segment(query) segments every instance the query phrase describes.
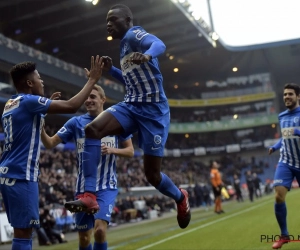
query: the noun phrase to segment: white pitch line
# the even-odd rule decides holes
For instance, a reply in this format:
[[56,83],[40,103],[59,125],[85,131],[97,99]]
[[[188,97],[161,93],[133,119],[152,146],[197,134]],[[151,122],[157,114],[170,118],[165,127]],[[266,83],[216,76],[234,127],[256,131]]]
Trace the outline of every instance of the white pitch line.
[[270,201],[268,198],[268,200],[264,202],[249,208],[244,210],[227,216],[213,221],[202,225],[197,227],[183,232],[172,236],[160,241],[158,241],[152,244],[147,245],[141,248],[136,249],[138,250],[142,250],[147,249],[160,244],[166,242],[175,238],[177,238],[189,233],[193,232],[199,229],[204,228],[217,223],[231,218],[236,216],[247,212],[255,209],[264,205],[269,202],[270,202],[271,198]]

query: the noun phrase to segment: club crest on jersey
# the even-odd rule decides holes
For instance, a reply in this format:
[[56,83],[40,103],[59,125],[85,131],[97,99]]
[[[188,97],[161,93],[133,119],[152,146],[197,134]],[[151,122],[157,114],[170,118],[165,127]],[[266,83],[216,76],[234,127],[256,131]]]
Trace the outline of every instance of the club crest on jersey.
[[45,104],[47,103],[49,99],[45,97],[39,97],[38,102],[43,105],[47,105]]
[[154,139],[155,144],[160,144],[162,140],[161,136],[157,135],[156,136],[155,134]]
[[122,57],[127,53],[128,49],[128,45],[129,44],[125,43],[122,48],[121,53],[121,57]]
[[299,117],[294,117],[294,123],[299,123]]

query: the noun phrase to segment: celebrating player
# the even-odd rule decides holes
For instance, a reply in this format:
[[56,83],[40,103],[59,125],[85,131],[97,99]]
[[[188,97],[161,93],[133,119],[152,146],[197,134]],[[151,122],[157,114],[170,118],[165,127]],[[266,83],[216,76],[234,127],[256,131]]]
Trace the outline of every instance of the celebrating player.
[[[95,177],[98,184],[96,188],[97,203],[102,209],[93,215],[83,212],[75,214],[75,221],[78,232],[79,240],[79,250],[102,250],[107,249],[106,233],[108,224],[110,220],[116,197],[118,193],[117,184],[116,161],[116,156],[133,157],[134,151],[130,135],[126,137],[116,136],[110,136],[104,137],[101,141],[101,151],[102,155],[97,166],[97,174]],[[66,142],[73,140],[76,142],[77,148],[78,172],[76,188],[76,198],[82,197],[84,184],[85,180],[82,171],[82,157],[84,138],[84,127],[89,123],[103,111],[103,106],[106,99],[104,91],[100,86],[95,85],[87,100],[84,103],[88,113],[83,115],[71,118],[54,136],[49,137],[43,128],[41,136],[43,144],[47,148],[53,148],[62,142]],[[94,227],[94,237],[95,239],[93,249],[91,243],[91,236],[93,232]],[[123,148],[118,148],[119,142]]]
[[96,184],[92,177],[96,175],[97,170],[96,166],[98,161],[99,156],[100,139],[108,135],[114,134],[133,133],[138,131],[139,145],[144,151],[144,171],[148,182],[163,194],[174,199],[177,204],[177,218],[180,228],[186,228],[190,222],[191,216],[187,191],[183,189],[179,189],[168,176],[161,172],[161,166],[165,143],[167,139],[170,121],[170,112],[168,102],[163,87],[163,78],[159,68],[158,57],[164,53],[166,48],[163,42],[155,36],[146,32],[141,26],[133,26],[133,16],[130,9],[124,5],[119,4],[112,7],[108,12],[106,20],[108,33],[115,39],[121,39],[120,50],[120,56],[121,70],[113,66],[111,58],[104,57],[104,69],[108,71],[114,77],[125,85],[126,91],[124,101],[112,106],[87,125],[85,129],[86,140],[83,155],[83,169],[86,181],[84,196],[78,200],[69,202],[64,205],[71,211],[76,212],[77,210],[92,211],[97,205],[95,193]]
[[278,249],[282,247],[282,245],[289,242],[289,235],[287,227],[287,210],[285,200],[286,195],[289,190],[294,179],[296,177],[298,184],[300,184],[300,150],[299,146],[300,126],[300,109],[299,105],[300,97],[300,88],[297,84],[289,83],[284,86],[283,96],[283,100],[287,109],[287,110],[279,114],[279,125],[280,123],[282,137],[276,144],[269,148],[269,154],[271,154],[280,148],[280,158],[276,169],[274,178],[275,194],[275,204],[274,208],[277,221],[281,231],[281,239],[273,244],[273,249]]
[[2,117],[2,124],[4,131],[5,140],[3,153],[0,162],[0,176],[3,181],[0,185],[4,204],[7,214],[8,220],[14,229],[14,237],[12,243],[12,250],[28,250],[32,249],[32,229],[39,226],[38,177],[39,173],[40,135],[44,119],[45,113],[75,113],[81,106],[87,98],[95,85],[101,77],[103,64],[101,57],[91,58],[91,67],[90,71],[85,69],[89,77],[88,81],[79,93],[67,101],[59,100],[51,100],[43,96],[44,92],[43,80],[36,69],[35,63],[31,62],[24,62],[13,66],[10,72],[17,94],[12,96],[5,105]]

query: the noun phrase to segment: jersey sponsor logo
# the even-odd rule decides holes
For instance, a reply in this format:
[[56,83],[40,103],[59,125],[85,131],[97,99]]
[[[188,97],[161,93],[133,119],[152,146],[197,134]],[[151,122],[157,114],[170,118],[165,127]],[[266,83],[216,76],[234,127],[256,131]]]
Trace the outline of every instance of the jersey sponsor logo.
[[16,99],[11,99],[7,101],[5,105],[3,114],[4,114],[8,112],[13,110],[14,109],[18,108],[20,104],[20,101],[21,97],[17,97]]
[[84,150],[84,138],[80,138],[78,139],[77,139],[76,143],[77,153],[82,153]]
[[135,30],[133,31],[136,35],[136,39],[139,40],[140,40],[147,35],[149,34],[145,31],[141,30]]
[[120,63],[122,71],[122,74],[125,75],[130,72],[134,69],[138,69],[140,66],[130,61],[130,56],[134,53],[132,52],[127,55],[126,55],[122,58]]
[[101,139],[101,146],[105,146],[113,148],[117,148],[116,141],[116,140],[115,136],[108,136]]
[[3,184],[9,186],[13,186],[15,184],[16,180],[16,179],[7,178],[1,177],[0,178],[0,184]]
[[38,102],[43,105],[47,105],[45,104],[47,103],[49,99],[45,97],[39,97]]
[[288,128],[283,128],[281,129],[282,137],[283,139],[294,138],[298,138],[298,136],[295,136],[293,133],[294,129],[296,128],[300,129],[297,127],[286,127]]
[[278,183],[282,183],[284,181],[281,179],[276,179],[278,180],[274,180],[273,183],[274,184]]
[[161,136],[157,135],[156,136],[155,134],[154,139],[155,144],[160,144],[162,140]]

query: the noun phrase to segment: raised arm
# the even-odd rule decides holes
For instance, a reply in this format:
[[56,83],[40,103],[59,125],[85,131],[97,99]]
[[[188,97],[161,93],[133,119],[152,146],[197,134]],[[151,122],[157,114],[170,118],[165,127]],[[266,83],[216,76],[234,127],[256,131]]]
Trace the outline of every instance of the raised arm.
[[269,148],[269,156],[271,154],[277,150],[281,147],[282,139],[281,137],[274,145]]
[[44,128],[43,127],[41,134],[41,139],[45,148],[50,149],[54,148],[56,146],[60,143],[62,142],[62,140],[56,133],[54,136],[50,137],[46,132]]
[[102,70],[103,66],[102,59],[101,57],[97,55],[95,59],[92,55],[91,60],[91,67],[89,72],[85,67],[85,69],[86,73],[89,78],[87,82],[84,86],[80,92],[70,99],[68,100],[53,100],[50,105],[48,109],[47,113],[53,114],[62,113],[75,113],[82,106],[84,102],[88,97],[93,88],[93,87],[98,81],[102,75]]

